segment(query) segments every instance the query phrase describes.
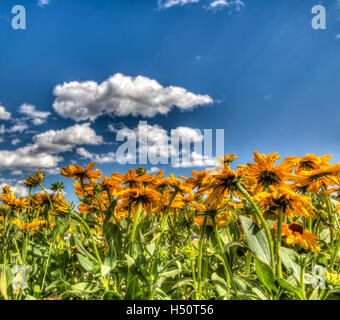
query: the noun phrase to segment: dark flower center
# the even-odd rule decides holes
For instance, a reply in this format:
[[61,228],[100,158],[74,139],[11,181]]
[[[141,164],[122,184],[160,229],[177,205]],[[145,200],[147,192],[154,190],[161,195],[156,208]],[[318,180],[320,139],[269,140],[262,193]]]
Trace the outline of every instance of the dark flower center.
[[301,234],[302,236],[303,232],[303,228],[302,225],[296,223],[292,223],[287,227],[294,232],[297,232]]

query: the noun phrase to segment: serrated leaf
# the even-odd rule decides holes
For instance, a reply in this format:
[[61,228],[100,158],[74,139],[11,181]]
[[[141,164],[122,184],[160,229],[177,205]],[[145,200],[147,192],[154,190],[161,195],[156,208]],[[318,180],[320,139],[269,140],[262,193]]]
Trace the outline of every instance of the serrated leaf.
[[265,235],[264,230],[260,229],[254,222],[245,216],[241,216],[241,222],[247,241],[248,246],[255,256],[256,256],[260,259],[265,263],[269,265],[271,264],[270,249],[268,241]]

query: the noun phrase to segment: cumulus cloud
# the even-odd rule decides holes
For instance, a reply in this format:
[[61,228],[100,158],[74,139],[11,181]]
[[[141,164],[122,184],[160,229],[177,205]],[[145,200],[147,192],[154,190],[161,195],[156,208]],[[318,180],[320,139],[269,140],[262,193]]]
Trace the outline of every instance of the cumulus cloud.
[[53,104],[54,111],[64,118],[70,118],[76,121],[93,120],[103,114],[113,114],[117,116],[135,116],[152,117],[158,114],[166,115],[175,106],[182,111],[188,111],[200,105],[205,105],[213,103],[213,99],[208,95],[201,95],[192,93],[183,88],[174,86],[164,87],[155,80],[142,76],[132,77],[117,73],[105,81],[99,84],[94,81],[79,82],[75,81],[58,85],[54,89],[55,100]]
[[4,150],[0,150],[0,170],[8,169],[17,170],[25,169],[42,168],[52,168],[57,166],[58,162],[62,161],[63,158],[46,153],[41,153],[37,154],[32,152],[32,148],[30,147],[25,147],[17,149],[12,151]]
[[46,122],[46,120],[51,113],[49,112],[44,112],[36,110],[36,108],[34,105],[28,104],[24,104],[20,106],[19,111],[20,113],[24,114],[30,118],[32,119],[32,123],[35,125],[40,125]]
[[95,131],[91,128],[89,123],[82,124],[77,124],[68,128],[59,130],[50,130],[37,135],[33,137],[34,147],[36,153],[43,152],[47,152],[55,154],[72,150],[74,146],[85,145],[97,145],[103,143],[103,137],[97,135]]
[[94,161],[97,163],[103,164],[104,163],[111,163],[115,162],[115,154],[112,152],[107,153],[103,154],[95,154],[91,153],[85,149],[83,148],[77,148],[76,153],[85,159],[88,159],[93,162]]
[[161,9],[166,9],[175,6],[179,5],[182,6],[191,3],[197,3],[201,1],[199,0],[158,0],[158,8]]
[[80,125],[79,124],[60,130],[51,130],[38,134],[33,137],[33,143],[21,148],[9,151],[10,150],[0,150],[0,170],[8,169],[15,170],[21,170],[37,168],[46,169],[54,169],[63,158],[57,155],[64,152],[71,151],[77,146],[84,145],[95,145],[103,143],[103,137],[96,135],[95,131],[91,128],[89,123],[85,123]]
[[5,107],[1,105],[1,102],[0,105],[0,120],[9,120],[11,117],[11,113],[6,111]]
[[6,181],[8,182],[1,181],[0,184],[0,188],[1,188],[8,185],[10,186],[12,191],[14,191],[15,196],[26,197],[28,196],[28,190],[26,186],[21,182],[15,182],[15,183]]
[[[171,165],[175,168],[186,167],[194,167],[211,166],[216,165],[216,160],[209,156],[202,155],[202,144],[204,137],[200,131],[200,130],[187,127],[181,127],[171,130],[171,133],[158,125],[149,125],[145,122],[141,122],[136,129],[132,130],[126,128],[121,131],[121,133],[126,136],[131,136],[132,132],[139,144],[138,149],[139,161],[144,158],[148,163],[155,164],[169,164],[169,159],[174,160]],[[134,157],[121,158],[119,154],[117,158],[119,163],[129,162],[129,160],[134,161]],[[195,150],[191,150],[193,145]]]

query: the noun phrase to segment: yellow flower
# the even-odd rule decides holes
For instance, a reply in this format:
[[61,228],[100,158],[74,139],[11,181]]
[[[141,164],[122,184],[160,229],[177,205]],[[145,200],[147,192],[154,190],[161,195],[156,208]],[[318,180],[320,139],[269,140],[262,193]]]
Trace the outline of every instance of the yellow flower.
[[331,155],[321,156],[323,157],[318,157],[312,154],[308,154],[301,158],[295,157],[289,157],[285,158],[285,161],[292,163],[294,163],[296,167],[295,172],[296,174],[302,171],[310,171],[319,169],[324,166],[329,166],[328,162],[332,157]]
[[45,173],[40,170],[39,170],[32,174],[31,174],[27,180],[23,181],[24,184],[28,187],[34,188],[40,185],[43,180],[45,176]]
[[135,208],[141,203],[146,212],[150,215],[152,214],[152,206],[156,207],[161,199],[161,194],[154,190],[148,187],[143,188],[139,188],[127,189],[117,194],[117,200],[122,200],[121,205],[127,207],[130,205]]
[[256,184],[262,188],[267,188],[270,186],[279,186],[284,183],[286,179],[290,176],[295,165],[294,163],[283,162],[275,167],[275,162],[282,158],[276,153],[272,153],[267,155],[260,155],[256,150],[254,153],[254,164],[247,164],[246,168],[238,165],[238,168],[242,170],[242,173],[245,173],[247,179]]
[[340,276],[335,270],[331,272],[330,272],[326,270],[325,274],[325,278],[327,283],[332,285],[335,286],[340,282]]
[[31,223],[27,223],[19,220],[20,219],[15,218],[13,222],[14,225],[18,226],[19,229],[23,231],[35,231],[39,229],[39,227],[46,224],[46,221],[42,220],[38,220],[34,219]]
[[291,177],[290,181],[295,181],[292,187],[296,190],[307,191],[305,190],[315,193],[319,193],[320,189],[335,185],[339,181],[335,178],[340,174],[340,164],[335,164],[333,165],[325,166],[320,169],[311,171],[303,171],[296,175]]
[[271,211],[277,214],[279,210],[283,210],[284,213],[289,217],[294,217],[303,216],[309,218],[316,218],[316,214],[314,213],[312,205],[310,204],[311,198],[307,196],[296,193],[286,186],[281,186],[277,188],[269,187],[268,192],[262,192],[256,195],[254,198],[255,201],[259,202],[262,207],[265,207]]
[[7,193],[3,194],[0,195],[0,201],[9,206],[16,209],[27,208],[28,206],[28,200],[24,198],[22,200],[19,195],[17,198],[16,198],[13,191],[11,193]]
[[85,181],[83,180],[88,180],[91,182],[98,181],[101,174],[101,170],[92,171],[92,170],[96,164],[96,162],[92,162],[94,163],[89,164],[85,169],[78,165],[71,165],[67,167],[61,169],[61,174],[65,177],[72,178],[76,180]]
[[72,211],[72,208],[60,194],[59,196],[55,197],[55,203],[53,213],[54,215],[63,216],[67,215],[68,214]]
[[[314,252],[315,250],[319,251],[321,250],[317,242],[318,237],[312,233],[306,230],[304,230],[302,225],[294,222],[289,224],[284,223],[282,224],[281,235],[283,240],[289,245],[294,245],[299,243],[305,250],[309,249]],[[273,228],[275,229],[273,230],[277,230],[277,226],[276,222]]]
[[231,193],[231,192],[235,192],[236,183],[240,180],[240,176],[238,172],[232,170],[228,167],[225,167],[222,173],[218,175],[212,175],[208,181],[200,188],[198,194],[209,193],[209,189],[211,192],[206,201],[209,202],[213,202],[217,200],[222,201],[224,197]]

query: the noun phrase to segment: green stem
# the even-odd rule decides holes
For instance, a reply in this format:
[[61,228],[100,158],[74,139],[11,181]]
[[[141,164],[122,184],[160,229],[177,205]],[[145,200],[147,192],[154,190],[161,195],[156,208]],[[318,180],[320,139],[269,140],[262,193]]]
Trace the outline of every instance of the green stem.
[[212,217],[213,229],[214,229],[215,237],[219,247],[220,252],[224,261],[224,265],[226,270],[227,276],[227,282],[228,294],[230,291],[230,282],[238,298],[238,294],[237,287],[233,278],[233,275],[231,267],[227,258],[224,251],[223,245],[221,241],[216,223],[215,217],[216,216]]
[[133,251],[133,248],[135,240],[136,232],[140,218],[142,211],[142,203],[140,203],[137,209],[137,211],[134,217],[133,226],[130,238],[130,255]]
[[198,296],[199,300],[202,300],[202,261],[203,249],[205,234],[206,225],[208,217],[209,216],[205,216],[201,228],[199,239],[199,251],[197,267],[198,267],[198,273],[197,277],[198,285]]
[[282,208],[280,208],[278,213],[277,228],[276,250],[276,266],[277,276],[280,278],[282,278],[282,270],[280,254],[281,241],[282,223],[284,214]]
[[267,224],[261,212],[247,191],[243,188],[239,182],[238,181],[237,186],[237,187],[242,194],[243,194],[255,211],[256,215],[260,220],[265,232],[269,244],[271,260],[271,265],[274,272],[276,272],[275,271],[274,248],[272,238]]
[[[71,213],[71,214],[76,220],[80,221],[90,235],[92,242],[93,248],[98,262],[101,268],[102,264],[102,262],[99,254],[97,248],[94,237],[89,226],[88,225],[85,221],[85,220],[80,217],[79,215],[74,212]],[[103,285],[104,285],[105,291],[108,291],[108,283],[106,278],[105,277],[101,277]]]
[[156,246],[158,250],[156,251],[159,251],[159,247],[161,243],[161,239],[165,229],[167,222],[171,206],[172,203],[176,196],[178,192],[178,190],[175,190],[172,195],[169,201],[168,208],[167,206],[166,212],[162,219],[161,226],[161,234],[159,238],[158,238],[156,242]]

